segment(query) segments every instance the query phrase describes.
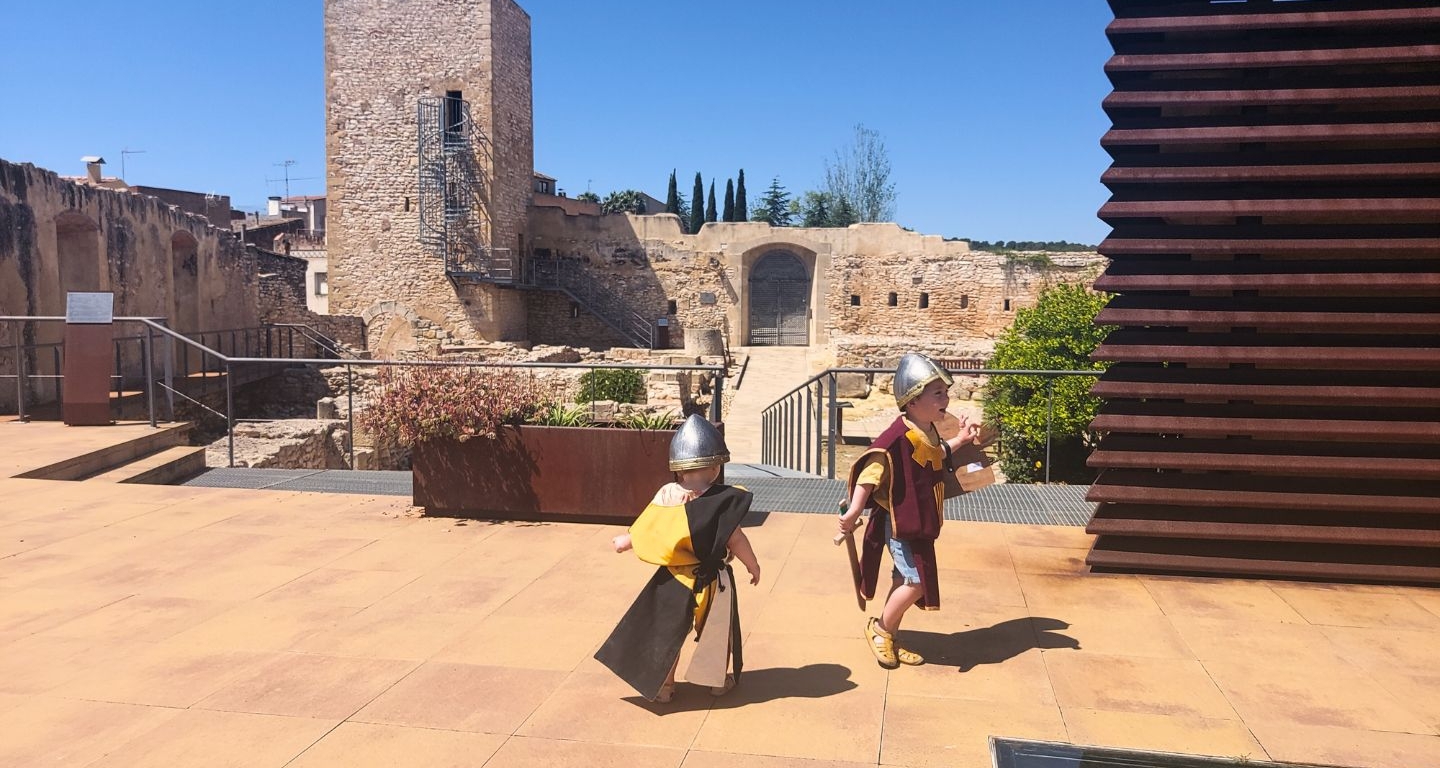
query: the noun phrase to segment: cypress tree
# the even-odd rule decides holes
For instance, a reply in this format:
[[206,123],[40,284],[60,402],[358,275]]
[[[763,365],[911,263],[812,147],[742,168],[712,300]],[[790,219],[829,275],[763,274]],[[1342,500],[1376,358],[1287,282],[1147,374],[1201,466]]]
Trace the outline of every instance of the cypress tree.
[[698,233],[705,221],[704,192],[701,174],[697,172],[695,176],[690,215],[690,234]]
[[680,210],[676,176],[675,170],[673,170],[669,177],[665,212],[668,213],[678,214]]
[[705,222],[717,222],[717,211],[714,180],[712,179],[709,190],[705,214]]
[[735,208],[733,214],[733,221],[747,221],[749,217],[749,211],[746,198],[744,170],[740,169],[736,188],[735,203]]
[[734,217],[735,199],[733,179],[727,179],[727,184],[723,204],[722,221],[727,222],[732,222],[736,219]]

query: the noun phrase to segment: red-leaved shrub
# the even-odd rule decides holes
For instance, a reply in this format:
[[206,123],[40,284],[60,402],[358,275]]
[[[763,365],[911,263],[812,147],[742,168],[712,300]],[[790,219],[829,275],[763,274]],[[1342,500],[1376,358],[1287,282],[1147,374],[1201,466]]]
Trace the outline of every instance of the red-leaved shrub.
[[381,394],[356,415],[360,427],[378,438],[388,438],[405,446],[438,439],[453,439],[462,442],[474,437],[494,438],[501,426],[523,423],[556,399],[552,388],[525,371],[456,367],[427,367],[398,370],[384,369],[380,373]]

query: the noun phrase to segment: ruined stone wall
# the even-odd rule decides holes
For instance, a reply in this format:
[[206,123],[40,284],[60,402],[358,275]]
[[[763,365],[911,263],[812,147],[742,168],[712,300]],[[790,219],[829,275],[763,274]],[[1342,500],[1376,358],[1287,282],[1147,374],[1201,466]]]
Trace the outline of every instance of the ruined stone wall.
[[[307,309],[307,295],[311,292],[309,263],[303,258],[279,254],[252,247],[260,276],[260,321],[266,323],[293,323],[305,325],[356,350],[365,349],[365,336],[361,318],[347,315],[319,314]],[[317,354],[317,350],[306,344],[307,356]]]
[[528,297],[528,324],[533,344],[582,346],[596,348],[629,345],[628,341],[591,313],[573,305],[569,298],[559,292],[536,292]]
[[446,277],[443,264],[419,240],[417,102],[422,97],[440,97],[457,89],[468,102],[478,131],[489,139],[479,153],[495,247],[519,250],[532,187],[533,165],[528,16],[511,0],[437,0],[423,4],[369,0],[326,0],[324,13],[327,99],[328,221],[330,311],[364,317],[371,348],[388,357],[394,344],[414,343],[429,347],[478,340],[522,340],[527,337],[525,304],[518,292],[483,286],[454,286]]
[[[774,250],[792,254],[806,266],[811,278],[810,343],[829,344],[837,349],[894,348],[895,344],[923,344],[945,356],[987,356],[996,336],[1012,323],[1016,309],[1033,305],[1040,290],[1058,281],[1090,281],[1104,263],[1097,254],[1002,254],[970,251],[968,243],[905,231],[894,224],[865,224],[842,228],[776,228],[754,222],[706,224],[698,235],[683,234],[674,215],[567,215],[559,208],[534,208],[529,219],[535,256],[575,259],[596,282],[626,297],[631,307],[645,316],[664,317],[674,301],[670,346],[682,347],[685,329],[719,328],[730,345],[745,345],[749,328],[749,277],[759,260]],[[529,322],[552,328],[551,310],[533,304]],[[550,343],[597,344],[597,337],[546,338]],[[867,353],[858,350],[848,355],[865,359]],[[586,328],[571,324],[573,332],[584,333]]]
[[[0,159],[0,315],[64,316],[67,291],[113,291],[115,316],[168,317],[170,326],[182,332],[247,327],[258,322],[258,282],[254,259],[229,229],[212,227],[206,219],[142,194],[84,186],[29,164],[13,164]],[[59,342],[64,335],[61,323],[26,324],[23,341],[27,344]],[[14,387],[0,387],[0,408],[13,408]],[[39,401],[54,396],[49,384],[36,384],[31,393]],[[7,344],[12,342],[13,326],[0,328]],[[14,360],[0,360],[0,369],[12,373]],[[117,326],[118,332],[133,333],[134,327]]]

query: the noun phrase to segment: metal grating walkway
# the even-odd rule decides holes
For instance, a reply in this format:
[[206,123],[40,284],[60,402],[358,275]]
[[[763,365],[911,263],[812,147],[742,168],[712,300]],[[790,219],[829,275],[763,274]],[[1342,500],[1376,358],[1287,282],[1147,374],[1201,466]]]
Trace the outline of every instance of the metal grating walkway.
[[[945,502],[946,520],[1049,525],[1085,526],[1095,507],[1084,500],[1088,486],[1000,484]],[[412,495],[412,477],[409,471],[316,470],[214,468],[183,483],[188,486],[407,496]],[[837,515],[845,492],[844,483],[767,466],[732,464],[725,469],[727,482],[745,487],[755,495],[754,510],[761,512],[790,512]]]

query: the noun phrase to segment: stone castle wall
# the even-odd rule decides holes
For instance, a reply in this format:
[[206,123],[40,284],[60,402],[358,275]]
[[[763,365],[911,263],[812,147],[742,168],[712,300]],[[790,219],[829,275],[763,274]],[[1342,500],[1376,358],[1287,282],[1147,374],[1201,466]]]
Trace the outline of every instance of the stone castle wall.
[[[167,317],[170,327],[186,333],[253,326],[258,320],[258,281],[254,259],[230,229],[213,227],[205,218],[142,194],[87,186],[28,164],[14,164],[0,159],[0,315],[33,316],[64,316],[67,292],[114,292],[114,316]],[[21,327],[24,345],[49,344],[63,340],[63,323],[0,323],[0,347],[13,345],[15,328]],[[26,399],[45,401],[55,397],[53,380],[32,380]],[[53,374],[50,354],[26,356],[30,373]],[[0,386],[0,412],[14,412],[15,389]],[[0,370],[10,375],[17,369],[13,350],[0,350]],[[138,350],[126,351],[125,370],[138,366]],[[139,327],[117,324],[117,335],[135,334]]]
[[[922,340],[948,356],[984,356],[1021,307],[1032,306],[1039,292],[1055,282],[1089,280],[1104,261],[1096,254],[1001,254],[970,250],[967,243],[907,231],[894,224],[864,224],[843,228],[777,228],[755,222],[706,224],[697,235],[685,235],[674,215],[567,215],[559,208],[534,208],[529,215],[534,256],[575,259],[593,280],[624,297],[642,315],[671,321],[670,347],[681,347],[686,329],[720,328],[731,346],[746,344],[749,328],[749,276],[762,256],[775,250],[790,253],[807,266],[811,279],[810,343],[857,349]],[[587,326],[572,322],[568,330],[577,335],[547,342],[602,346],[605,338],[582,336]],[[531,308],[530,324],[547,323],[548,312]]]
[[[440,344],[477,340],[523,340],[527,337],[525,303],[519,293],[487,286],[454,286],[446,277],[443,264],[419,241],[417,102],[421,97],[443,97],[447,91],[461,91],[479,132],[490,138],[479,153],[494,247],[520,249],[533,174],[529,18],[512,0],[437,0],[424,4],[423,13],[412,3],[365,0],[326,0],[324,7],[329,218],[327,223],[331,312],[364,316],[371,347],[384,357],[389,342],[433,335]],[[428,326],[418,329],[414,319],[422,318]]]

